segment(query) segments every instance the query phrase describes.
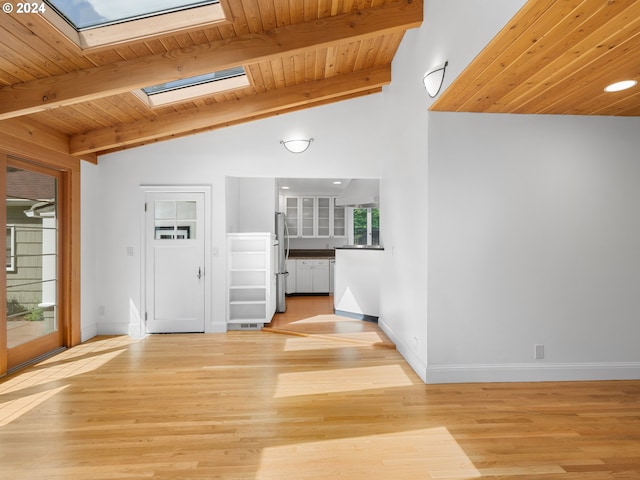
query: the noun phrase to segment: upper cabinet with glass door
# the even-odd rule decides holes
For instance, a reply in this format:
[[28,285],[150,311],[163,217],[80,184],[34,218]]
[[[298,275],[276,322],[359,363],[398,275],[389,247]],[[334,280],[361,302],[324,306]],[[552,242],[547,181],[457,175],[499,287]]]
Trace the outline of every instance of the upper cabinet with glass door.
[[286,219],[290,237],[295,238],[330,238],[346,236],[346,222],[345,207],[335,206],[336,196],[287,196],[284,203]]
[[331,197],[317,197],[317,226],[316,237],[331,237]]
[[342,206],[337,206],[336,203],[337,197],[331,197],[331,209],[332,219],[331,217],[332,235],[334,237],[345,237],[347,232],[346,225],[346,207]]
[[312,238],[317,236],[316,231],[316,197],[312,196],[303,196],[301,199],[302,208],[301,225],[301,236],[303,237]]
[[285,214],[287,230],[290,237],[294,238],[299,236],[299,221],[300,217],[299,210],[300,198],[296,196],[289,196],[285,198]]

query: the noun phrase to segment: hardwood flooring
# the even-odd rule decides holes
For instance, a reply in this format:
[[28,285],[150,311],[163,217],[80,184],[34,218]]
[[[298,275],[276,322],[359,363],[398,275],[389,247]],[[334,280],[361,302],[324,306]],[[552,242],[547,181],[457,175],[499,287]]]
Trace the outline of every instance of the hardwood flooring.
[[552,383],[424,385],[394,349],[313,336],[275,335],[261,330],[214,335],[151,335],[137,342],[125,337],[97,338],[0,381],[0,478],[13,480],[268,479],[470,479],[591,480],[640,478],[640,381]]
[[287,298],[287,305],[286,312],[276,314],[271,323],[265,326],[264,331],[304,336],[312,336],[359,344],[371,345],[395,348],[394,344],[375,323],[358,320],[333,314],[333,296],[292,296]]

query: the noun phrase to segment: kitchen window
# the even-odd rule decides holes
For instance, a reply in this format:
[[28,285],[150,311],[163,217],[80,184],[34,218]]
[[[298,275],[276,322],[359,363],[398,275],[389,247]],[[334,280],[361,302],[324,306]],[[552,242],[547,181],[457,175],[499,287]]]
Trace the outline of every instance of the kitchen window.
[[378,208],[353,208],[353,227],[352,231],[353,243],[355,245],[380,245],[379,230],[379,225],[380,221]]

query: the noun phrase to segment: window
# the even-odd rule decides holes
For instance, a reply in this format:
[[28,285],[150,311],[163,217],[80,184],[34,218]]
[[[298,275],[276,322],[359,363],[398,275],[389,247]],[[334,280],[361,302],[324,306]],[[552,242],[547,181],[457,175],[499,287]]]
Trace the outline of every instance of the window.
[[249,82],[245,71],[243,67],[232,68],[151,86],[132,92],[139,98],[150,107],[160,106],[187,100],[195,97],[212,94],[223,91],[249,86]]
[[[12,348],[58,331],[58,311],[59,230],[57,210],[58,177],[41,171],[32,171],[8,165],[6,173],[7,262],[6,292],[7,310],[7,347]],[[9,258],[10,242],[12,253]]]
[[48,8],[44,9],[43,16],[51,23],[82,48],[88,48],[108,45],[164,33],[176,32],[182,29],[224,21],[226,18],[218,0],[93,0],[44,0]]
[[197,214],[197,202],[193,201],[156,200],[154,210],[155,240],[188,240],[196,238]]
[[353,208],[353,245],[380,245],[379,230],[379,208]]

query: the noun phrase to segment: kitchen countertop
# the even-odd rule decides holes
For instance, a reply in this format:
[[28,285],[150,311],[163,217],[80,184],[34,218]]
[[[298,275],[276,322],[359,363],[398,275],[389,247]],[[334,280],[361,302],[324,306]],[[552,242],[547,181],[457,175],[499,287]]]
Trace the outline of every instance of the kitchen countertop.
[[302,258],[335,258],[335,249],[292,249],[289,253],[289,259]]

